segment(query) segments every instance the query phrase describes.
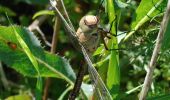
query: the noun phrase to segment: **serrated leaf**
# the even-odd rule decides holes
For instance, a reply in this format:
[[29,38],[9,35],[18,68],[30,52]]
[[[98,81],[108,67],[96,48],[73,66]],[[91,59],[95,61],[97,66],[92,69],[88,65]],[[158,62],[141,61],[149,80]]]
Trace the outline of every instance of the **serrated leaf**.
[[[29,31],[25,28],[18,26],[13,26],[22,38],[29,48],[30,50],[33,54],[38,62],[39,66],[39,70],[42,77],[55,77],[64,79],[70,83],[72,84],[72,81],[75,80],[75,74],[72,69],[68,61],[65,59],[59,56],[52,54],[49,53],[43,50],[38,40],[34,35],[33,33]],[[27,56],[23,50],[15,37],[12,27],[6,27],[0,26],[0,60],[4,62],[6,64],[20,73],[26,76],[31,77],[37,77],[37,73],[35,69]]]
[[[13,31],[13,32],[15,35],[14,39],[15,38],[16,38],[20,45],[22,49],[29,59],[29,60],[35,69],[37,73],[37,78],[36,89],[37,93],[36,96],[37,100],[41,100],[42,95],[41,97],[42,85],[42,79],[40,74],[39,69],[38,63],[35,57],[31,51],[30,50],[30,49],[26,43],[22,38],[13,25],[11,23]],[[12,48],[11,46],[13,45],[9,45],[9,41],[8,43],[8,47],[9,46]],[[15,47],[16,49],[16,46]]]
[[39,16],[46,15],[54,15],[55,14],[54,11],[46,10],[40,10],[42,11],[38,11],[38,12],[34,14],[33,19],[34,19]]

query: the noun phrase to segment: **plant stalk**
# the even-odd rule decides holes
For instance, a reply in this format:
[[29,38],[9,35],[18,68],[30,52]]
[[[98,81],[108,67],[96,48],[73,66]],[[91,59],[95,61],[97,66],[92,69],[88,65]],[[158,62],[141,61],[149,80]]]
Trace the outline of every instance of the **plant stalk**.
[[[55,54],[56,50],[58,35],[60,27],[60,22],[61,24],[59,17],[56,17],[55,20],[54,28],[52,40],[52,46],[50,52],[54,54]],[[47,78],[45,82],[45,86],[44,91],[43,100],[47,100],[49,87],[51,83],[51,79],[49,78]]]
[[144,81],[144,85],[140,94],[139,100],[145,100],[149,89],[152,82],[152,78],[153,74],[157,59],[158,59],[159,53],[161,48],[162,42],[164,35],[165,32],[169,21],[170,13],[170,0],[168,0],[167,7],[165,14],[161,23],[161,25],[156,41],[157,39],[156,43],[151,59],[149,64],[148,67],[147,73]]

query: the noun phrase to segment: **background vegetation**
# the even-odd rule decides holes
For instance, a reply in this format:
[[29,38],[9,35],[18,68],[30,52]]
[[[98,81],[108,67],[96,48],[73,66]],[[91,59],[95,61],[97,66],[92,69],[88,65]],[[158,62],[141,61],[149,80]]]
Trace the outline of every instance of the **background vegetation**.
[[[60,28],[57,37],[57,41],[55,54],[48,53],[52,50],[51,49],[41,35],[35,30],[33,29],[34,35],[23,27],[30,28],[31,23],[42,16],[46,16],[45,21],[42,22],[40,26],[41,31],[45,34],[46,39],[50,43],[52,42],[53,30],[55,21],[54,12],[44,12],[41,10],[50,9],[48,0],[26,0],[0,0],[0,54],[1,66],[0,73],[1,77],[0,86],[0,99],[8,98],[8,100],[14,95],[20,95],[18,100],[22,100],[23,98],[27,98],[30,100],[28,94],[35,96],[37,92],[37,89],[44,90],[45,84],[45,77],[52,77],[48,91],[48,98],[52,99],[65,99],[69,96],[70,84],[73,85],[76,75],[75,75],[81,65],[86,65],[80,52],[75,49],[65,31],[62,23],[60,20],[57,27]],[[145,77],[147,68],[150,61],[156,39],[167,3],[167,0],[150,0],[152,1],[144,0],[115,0],[115,12],[118,16],[117,21],[118,34],[127,33],[122,35],[118,36],[119,43],[120,83],[120,89],[118,98],[125,100],[133,100],[138,99],[138,96]],[[170,44],[169,39],[169,32],[170,26],[168,26],[158,60],[154,71],[153,82],[146,98],[153,100],[169,100],[166,98],[170,98],[169,92],[170,72],[170,53],[169,48]],[[71,20],[76,29],[78,28],[78,24],[81,17],[87,14],[96,14],[99,10],[100,0],[64,0],[65,5]],[[95,52],[94,61],[99,73],[106,83],[105,77],[107,69],[102,67],[108,62],[102,51],[103,46],[101,42],[99,49]],[[110,25],[105,4],[103,4],[100,10],[100,20],[101,26],[106,28]],[[42,79],[43,80],[37,81],[37,72],[41,73]],[[89,83],[88,71],[83,82]],[[12,27],[3,27],[5,26],[9,26],[11,23],[16,25]],[[15,38],[13,37],[18,34],[22,37],[20,38]],[[7,19],[6,12],[11,22]],[[37,67],[37,62],[42,67]],[[81,94],[78,98],[84,98]],[[150,14],[152,8],[154,11]],[[128,33],[132,35],[127,35]],[[36,85],[39,82],[41,82],[37,85]]]

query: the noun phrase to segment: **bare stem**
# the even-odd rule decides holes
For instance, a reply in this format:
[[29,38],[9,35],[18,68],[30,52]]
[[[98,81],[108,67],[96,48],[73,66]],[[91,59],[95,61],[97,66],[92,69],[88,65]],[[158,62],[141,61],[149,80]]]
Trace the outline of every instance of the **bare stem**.
[[170,0],[168,0],[167,7],[165,14],[161,23],[161,25],[157,38],[156,44],[151,58],[150,62],[148,66],[148,70],[145,78],[144,85],[141,92],[139,100],[145,100],[147,95],[147,93],[149,89],[152,82],[152,78],[153,74],[157,59],[159,55],[160,50],[162,43],[162,42],[164,35],[165,32],[169,21],[170,13]]
[[54,29],[52,41],[51,53],[55,53],[56,49],[57,42],[59,30],[60,28],[60,22],[61,24],[60,19],[59,17],[56,17],[54,27]]
[[48,42],[44,34],[38,26],[36,29],[39,33],[47,46],[51,47],[51,43]]
[[[56,17],[54,27],[53,36],[52,40],[51,53],[53,53],[54,54],[56,50],[57,41],[58,37],[58,33],[60,28],[60,21],[59,17]],[[45,84],[44,92],[43,99],[43,100],[47,100],[49,87],[51,83],[51,79],[49,78],[47,78]]]
[[46,20],[47,16],[43,15],[45,16],[42,16],[33,21],[28,27],[29,30],[32,31],[36,30],[36,27],[38,27]]

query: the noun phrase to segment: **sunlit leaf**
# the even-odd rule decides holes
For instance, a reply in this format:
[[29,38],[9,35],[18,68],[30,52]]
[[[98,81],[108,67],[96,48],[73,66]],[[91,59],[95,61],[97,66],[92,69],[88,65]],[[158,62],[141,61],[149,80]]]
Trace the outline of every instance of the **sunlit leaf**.
[[20,95],[11,96],[5,99],[6,100],[33,100],[33,99],[30,95],[24,94]]
[[48,10],[43,10],[41,11],[40,11],[34,14],[33,19],[35,19],[37,17],[44,15],[52,15],[56,14],[52,11]]

